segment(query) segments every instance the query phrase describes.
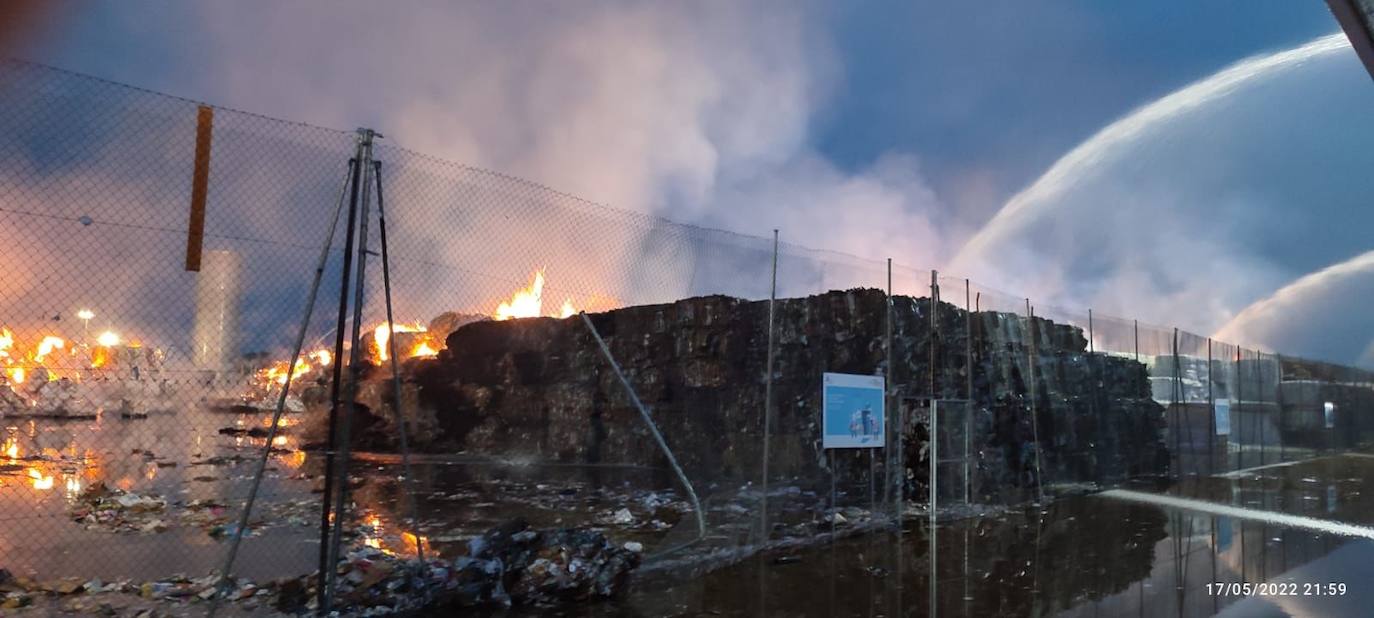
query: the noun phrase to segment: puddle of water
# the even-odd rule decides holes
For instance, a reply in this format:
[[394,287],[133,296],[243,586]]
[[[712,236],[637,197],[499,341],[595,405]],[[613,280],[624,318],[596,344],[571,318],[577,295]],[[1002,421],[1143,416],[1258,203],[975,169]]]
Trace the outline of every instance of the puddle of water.
[[[226,546],[199,527],[178,524],[175,517],[181,505],[199,500],[227,505],[232,516],[246,494],[255,456],[259,456],[265,440],[219,433],[221,428],[267,427],[270,414],[225,413],[192,408],[174,414],[154,414],[146,418],[122,418],[116,414],[103,414],[91,420],[5,418],[0,423],[0,566],[14,573],[45,579],[65,577],[145,580],[183,573],[199,576],[221,565]],[[84,491],[101,483],[110,488],[142,495],[158,495],[167,501],[166,531],[147,533],[87,529],[68,515]],[[314,545],[307,547],[308,531],[275,526],[245,541],[239,571],[245,576],[266,578],[311,571]],[[279,439],[263,488],[261,505],[309,497],[310,481],[289,478],[308,467],[306,454],[296,450],[296,439],[289,434]],[[301,551],[282,550],[299,545]]]
[[[796,616],[803,615],[856,616],[930,615],[932,609],[941,616],[1313,616],[1362,615],[1374,602],[1374,593],[1362,584],[1374,573],[1374,541],[1272,524],[1266,521],[1199,513],[1090,495],[1065,498],[1046,507],[953,522],[936,528],[933,589],[929,530],[924,522],[913,522],[900,534],[888,532],[841,540],[789,553],[762,555],[700,576],[642,578],[624,599],[560,611],[566,616]],[[1374,459],[1336,458],[1271,470],[1240,479],[1195,479],[1169,486],[1138,489],[1226,504],[1239,503],[1311,517],[1365,524],[1370,516],[1360,480],[1374,470]],[[1275,584],[1266,594],[1240,594],[1231,589],[1244,584]],[[515,610],[488,615],[541,615],[538,611]]]
[[[755,556],[715,569],[647,571],[622,599],[564,609],[563,616],[777,615],[884,616],[937,614],[951,616],[1356,615],[1374,603],[1374,593],[1361,586],[1374,572],[1374,542],[1254,519],[1223,516],[1092,496],[1076,496],[1038,508],[949,522],[935,528],[933,561],[930,528],[914,521],[901,532],[881,532]],[[53,577],[154,579],[175,573],[202,574],[218,566],[226,546],[200,529],[183,525],[155,534],[120,534],[84,529],[66,515],[74,496],[95,483],[178,502],[214,500],[238,506],[262,440],[221,434],[222,427],[253,427],[265,423],[266,414],[229,414],[201,410],[145,419],[100,418],[88,421],[20,420],[4,424],[0,449],[0,565],[17,573]],[[515,516],[538,528],[590,525],[603,529],[614,542],[640,541],[649,553],[693,537],[692,518],[665,471],[651,468],[530,465],[437,458],[416,462],[420,537],[403,528],[400,469],[394,458],[361,455],[354,467],[356,501],[366,544],[409,556],[420,542],[439,556],[459,557],[468,538]],[[1333,522],[1374,525],[1374,493],[1364,491],[1364,479],[1374,472],[1374,457],[1334,457],[1225,477],[1194,477],[1169,485],[1137,489],[1257,511],[1273,511]],[[317,548],[313,516],[301,527],[270,527],[245,542],[236,571],[262,580],[313,571]],[[758,496],[748,486],[711,488],[704,493],[710,536],[686,554],[746,548],[762,538],[754,522]],[[289,478],[320,465],[287,438],[264,487],[264,502],[312,498],[309,478]],[[770,512],[784,530],[814,534],[829,497],[784,487],[770,501]],[[1230,594],[1229,584],[1289,583],[1284,596]],[[491,615],[542,615],[542,610],[512,610]],[[632,523],[615,521],[624,508]],[[848,501],[864,502],[860,487]]]
[[1217,503],[1286,513],[1327,520],[1366,525],[1374,524],[1374,490],[1365,490],[1365,478],[1374,473],[1374,458],[1355,456],[1333,456],[1220,477],[1188,478],[1169,489],[1169,494]]
[[[1342,609],[1374,601],[1371,595],[1356,588],[1370,570],[1354,563],[1374,564],[1374,543],[1226,518],[1193,515],[1093,497],[1075,497],[1041,510],[960,522],[936,529],[935,610],[941,616],[1209,616],[1238,607],[1248,616],[1272,605],[1297,616],[1358,615]],[[796,562],[780,561],[777,556],[763,556],[689,582],[653,589],[640,589],[606,609],[625,615],[827,615],[832,616],[929,615],[931,605],[929,537],[925,525],[914,525],[902,535],[884,534],[842,541],[789,556]],[[1338,597],[1267,598],[1219,595],[1215,584],[1234,582],[1345,583],[1346,595]]]

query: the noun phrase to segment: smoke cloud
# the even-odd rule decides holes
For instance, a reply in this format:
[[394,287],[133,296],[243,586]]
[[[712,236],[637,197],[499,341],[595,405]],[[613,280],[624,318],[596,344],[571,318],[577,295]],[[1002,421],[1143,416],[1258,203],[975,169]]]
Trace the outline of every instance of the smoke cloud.
[[[764,236],[779,226],[785,239],[878,258],[931,263],[950,243],[931,241],[941,205],[911,164],[909,153],[898,153],[868,169],[846,174],[830,166],[807,145],[809,123],[836,83],[838,67],[829,37],[812,8],[794,3],[571,3],[554,5],[470,5],[458,12],[448,3],[412,4],[403,12],[375,3],[345,2],[326,12],[315,4],[272,4],[273,10],[256,11],[216,4],[205,5],[203,21],[221,64],[214,72],[229,103],[335,126],[363,122],[382,129],[395,144],[462,163],[515,175],[613,207]],[[818,222],[833,233],[822,236],[813,231]]]
[[[787,248],[778,274],[784,295],[883,282],[881,257],[916,267],[898,272],[898,289],[919,293],[928,267],[1061,306],[1082,307],[1203,332],[1220,331],[1244,344],[1283,349],[1257,321],[1236,316],[1254,302],[1296,320],[1296,309],[1266,300],[1272,291],[1368,250],[1370,174],[1374,125],[1355,122],[1374,106],[1366,76],[1339,35],[1244,61],[1121,118],[1073,150],[1015,198],[981,231],[932,191],[917,152],[893,151],[858,169],[840,168],[812,147],[812,128],[844,77],[821,10],[793,3],[574,3],[504,5],[410,2],[404,12],[371,2],[186,4],[171,12],[118,13],[124,28],[156,33],[192,51],[175,63],[177,92],[228,107],[335,127],[370,126],[384,132],[400,281],[419,288],[404,295],[403,319],[424,319],[443,309],[487,311],[538,268],[547,269],[546,304],[569,298],[588,309],[716,292],[759,297],[767,294],[769,231],[779,227],[784,242],[853,254],[863,259]],[[216,152],[211,229],[311,246],[348,148],[346,135],[304,156],[244,124],[235,146]],[[265,276],[249,293],[257,310],[280,315],[289,287]],[[144,179],[140,200],[162,216],[180,217],[184,199]],[[45,167],[41,155],[25,162],[53,187],[60,174],[99,172],[94,160]],[[754,235],[733,238],[665,224],[645,214]],[[1351,361],[1348,350],[1317,346],[1312,355]],[[286,183],[281,172],[309,168]]]
[[[585,309],[670,300],[688,294],[727,293],[758,298],[767,294],[768,242],[662,224],[647,214],[762,236],[779,227],[784,241],[861,255],[872,262],[831,255],[796,253],[779,268],[782,286],[793,293],[882,283],[879,258],[929,266],[958,245],[940,227],[954,228],[912,154],[895,152],[862,170],[840,170],[808,146],[808,126],[836,83],[838,69],[828,36],[808,7],[782,3],[471,5],[457,12],[450,3],[414,3],[401,12],[373,2],[279,3],[181,6],[173,16],[140,12],[139,28],[182,39],[197,66],[184,93],[232,108],[336,127],[374,126],[386,134],[379,156],[386,164],[399,318],[425,320],[445,310],[487,313],[540,267],[547,272],[546,306],[568,299]],[[102,317],[166,334],[180,333],[188,323],[191,275],[177,272],[176,233],[167,232],[155,251],[136,233],[103,224],[150,220],[171,231],[184,221],[193,107],[138,93],[127,107],[109,104],[114,89],[62,93],[70,113],[35,127],[28,112],[7,115],[5,125],[35,133],[30,142],[83,144],[58,165],[34,164],[54,155],[42,146],[29,148],[5,170],[8,184],[25,187],[22,203],[37,209],[60,202],[69,220],[94,213],[102,241],[57,275],[63,291],[43,304],[69,313],[88,296],[103,299]],[[349,150],[347,137],[223,111],[217,118],[207,232],[214,243],[247,253],[244,324],[256,346],[287,339],[313,256],[305,248],[319,244]],[[94,264],[111,261],[126,255],[118,290]],[[53,247],[39,247],[35,266],[56,260]],[[25,104],[38,111],[54,93],[48,89]],[[373,281],[368,314],[380,320]],[[96,204],[79,194],[106,187]],[[286,277],[283,264],[298,265],[300,277]],[[248,247],[233,238],[269,240]]]

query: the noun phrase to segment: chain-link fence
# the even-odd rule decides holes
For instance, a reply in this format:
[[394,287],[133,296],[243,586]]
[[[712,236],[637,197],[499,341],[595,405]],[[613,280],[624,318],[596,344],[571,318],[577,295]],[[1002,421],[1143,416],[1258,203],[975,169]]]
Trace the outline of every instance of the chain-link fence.
[[[1374,380],[1367,371],[1243,349],[1189,333],[1084,311],[1057,309],[960,278],[615,210],[518,179],[377,143],[360,149],[358,135],[217,108],[21,62],[0,62],[0,241],[7,247],[0,302],[4,461],[0,485],[0,562],[19,592],[136,592],[149,599],[208,606],[232,550],[230,609],[268,597],[280,611],[413,605],[420,602],[547,604],[613,594],[632,570],[646,583],[724,567],[770,547],[794,547],[884,528],[906,515],[968,514],[1149,476],[1213,475],[1365,447],[1374,437]],[[639,599],[645,611],[702,604],[705,590],[667,600]],[[824,386],[832,380],[876,379],[875,389]]]

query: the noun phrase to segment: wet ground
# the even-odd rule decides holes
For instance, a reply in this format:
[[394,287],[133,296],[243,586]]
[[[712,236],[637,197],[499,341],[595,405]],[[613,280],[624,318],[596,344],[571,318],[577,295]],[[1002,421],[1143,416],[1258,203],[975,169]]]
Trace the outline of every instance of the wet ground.
[[[947,522],[936,527],[933,540],[925,521],[910,521],[901,533],[890,531],[841,539],[802,549],[769,552],[695,578],[643,577],[624,599],[554,613],[571,616],[927,616],[1364,616],[1374,604],[1374,591],[1367,585],[1374,573],[1374,527],[1374,493],[1365,490],[1365,480],[1374,470],[1374,457],[1336,456],[1304,463],[1267,468],[1229,478],[1202,478],[1171,485],[1137,485],[1121,495],[1113,493],[1066,497],[1043,508],[1030,508],[996,516]],[[1162,494],[1240,510],[1229,515],[1149,503]],[[548,611],[515,611],[493,615],[546,615]],[[1336,524],[1353,524],[1353,530],[1337,530]]]
[[[220,430],[264,430],[270,422],[269,414],[191,410],[133,419],[107,414],[88,420],[5,418],[0,449],[0,567],[16,575],[42,580],[60,578],[150,580],[178,573],[201,576],[222,562],[226,547],[214,528],[235,517],[265,439],[225,434]],[[261,508],[280,517],[265,517],[245,542],[239,568],[246,576],[268,579],[311,569],[310,524],[317,521],[318,511],[309,506],[311,482],[302,475],[307,457],[296,449],[294,436],[279,436],[263,486]],[[101,485],[135,505],[97,523],[75,520],[87,498]],[[161,501],[161,508],[143,509],[132,497]]]
[[[572,609],[499,610],[490,615],[651,616],[924,616],[1359,616],[1374,603],[1374,516],[1373,457],[1354,454],[1329,456],[1298,463],[1256,456],[1258,467],[1225,473],[1061,498],[1047,505],[953,520],[946,517],[933,530],[917,512],[899,532],[880,526],[885,507],[864,487],[838,487],[835,497],[782,483],[770,489],[769,509],[775,525],[766,539],[757,523],[760,491],[747,483],[701,487],[708,534],[698,540],[694,509],[663,470],[633,466],[567,466],[454,457],[416,459],[418,538],[401,523],[404,506],[398,458],[363,454],[355,466],[355,499],[365,544],[407,557],[422,543],[434,555],[453,560],[465,555],[468,539],[515,517],[537,528],[588,526],[605,532],[615,544],[642,544],[646,559],[628,592],[615,601],[575,605]],[[246,488],[252,457],[263,448],[263,439],[220,432],[266,426],[265,415],[206,411],[138,419],[106,418],[79,421],[7,420],[0,456],[0,567],[38,579],[153,580],[179,572],[196,578],[219,566],[226,545],[211,532],[222,514],[233,515]],[[286,509],[260,518],[238,561],[239,574],[259,580],[311,572],[318,549],[312,456],[298,451],[289,427],[272,459],[262,505]],[[117,532],[70,517],[90,488],[101,483],[121,494],[159,497],[167,506],[154,515],[164,526],[145,529],[149,516],[132,517],[136,530]],[[206,502],[232,507],[210,513],[191,507]]]

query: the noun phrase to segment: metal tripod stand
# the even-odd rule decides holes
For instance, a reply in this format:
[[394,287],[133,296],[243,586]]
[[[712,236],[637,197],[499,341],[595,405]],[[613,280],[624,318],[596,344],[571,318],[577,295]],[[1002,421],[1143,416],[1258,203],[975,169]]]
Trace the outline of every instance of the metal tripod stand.
[[[376,193],[387,324],[389,330],[394,323],[390,279],[390,268],[381,177],[381,162],[373,159],[374,140],[383,136],[370,129],[358,129],[354,157],[348,161],[348,170],[319,256],[290,361],[253,480],[235,529],[208,615],[214,616],[220,602],[233,584],[231,573],[253,508],[284,411],[295,368],[300,358],[347,194],[348,210],[334,342],[327,441],[324,454],[324,494],[321,502],[319,567],[316,590],[317,609],[322,616],[332,610],[345,515],[349,504],[347,497],[352,422],[356,409],[357,386],[363,374],[362,311],[364,298],[369,216],[373,187]],[[394,336],[387,338],[392,377],[392,410],[398,430],[411,532],[417,539],[418,568],[424,569],[424,543],[419,533],[414,494],[409,485],[415,482],[410,463],[406,422],[401,410],[401,383]],[[343,376],[344,334],[348,324],[350,282],[351,277],[353,297],[347,380]],[[351,272],[356,238],[357,273]]]

